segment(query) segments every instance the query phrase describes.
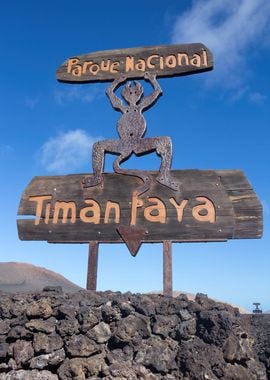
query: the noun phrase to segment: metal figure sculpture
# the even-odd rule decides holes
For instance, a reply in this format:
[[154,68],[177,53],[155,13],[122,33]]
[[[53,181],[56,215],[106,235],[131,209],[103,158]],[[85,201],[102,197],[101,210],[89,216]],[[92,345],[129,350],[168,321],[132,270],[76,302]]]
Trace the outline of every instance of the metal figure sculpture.
[[172,145],[170,137],[165,136],[161,137],[144,138],[146,130],[146,122],[142,112],[153,105],[162,92],[155,76],[146,73],[143,78],[150,82],[154,90],[150,95],[143,97],[143,88],[139,82],[135,81],[133,87],[130,81],[126,84],[121,93],[127,104],[123,104],[122,100],[114,93],[119,85],[127,80],[127,77],[122,74],[112,84],[107,90],[107,94],[113,107],[117,110],[121,111],[122,115],[117,124],[117,129],[120,139],[108,139],[98,142],[93,145],[92,157],[93,175],[84,178],[83,183],[84,188],[95,186],[103,182],[103,173],[105,153],[108,152],[120,156],[113,162],[113,168],[116,173],[136,176],[143,180],[144,184],[136,190],[138,196],[150,188],[150,179],[143,171],[124,169],[120,168],[120,164],[128,159],[134,153],[138,156],[146,154],[155,151],[161,158],[161,162],[159,174],[156,178],[158,182],[174,190],[179,190],[179,184],[174,182],[171,176],[170,172],[172,157]]

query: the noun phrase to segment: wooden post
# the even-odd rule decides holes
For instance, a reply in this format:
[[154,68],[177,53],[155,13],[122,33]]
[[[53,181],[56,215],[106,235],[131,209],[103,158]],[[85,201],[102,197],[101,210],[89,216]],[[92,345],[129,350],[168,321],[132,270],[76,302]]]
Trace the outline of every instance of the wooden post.
[[172,242],[170,241],[163,241],[163,295],[166,297],[172,297]]
[[87,284],[86,286],[87,290],[91,290],[96,291],[97,283],[97,279],[98,259],[98,247],[99,243],[96,241],[91,241],[89,244],[88,266],[87,275]]

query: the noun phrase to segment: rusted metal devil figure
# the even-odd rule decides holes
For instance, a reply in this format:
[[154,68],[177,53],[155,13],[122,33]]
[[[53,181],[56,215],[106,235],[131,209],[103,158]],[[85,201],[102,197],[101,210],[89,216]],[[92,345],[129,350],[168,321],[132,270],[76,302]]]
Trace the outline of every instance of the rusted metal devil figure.
[[161,158],[161,163],[159,173],[156,179],[159,183],[168,187],[173,190],[179,190],[179,183],[174,182],[170,172],[172,157],[172,145],[170,137],[166,136],[160,137],[144,138],[146,130],[146,121],[141,112],[152,106],[157,99],[162,93],[162,91],[154,75],[146,73],[143,78],[150,82],[154,90],[150,95],[143,97],[143,88],[138,81],[134,81],[134,84],[128,82],[123,89],[121,94],[127,104],[123,104],[123,101],[114,93],[119,85],[127,80],[127,77],[122,74],[112,84],[107,90],[107,94],[114,108],[122,112],[122,115],[117,124],[117,130],[121,139],[108,139],[98,142],[93,145],[92,157],[93,175],[85,177],[83,183],[83,188],[92,187],[98,185],[103,181],[103,173],[105,153],[108,152],[119,156],[114,162],[113,166],[116,173],[136,176],[143,180],[144,184],[136,190],[138,196],[150,188],[150,179],[143,171],[126,169],[120,168],[120,164],[128,159],[134,153],[138,156],[146,154],[155,151]]

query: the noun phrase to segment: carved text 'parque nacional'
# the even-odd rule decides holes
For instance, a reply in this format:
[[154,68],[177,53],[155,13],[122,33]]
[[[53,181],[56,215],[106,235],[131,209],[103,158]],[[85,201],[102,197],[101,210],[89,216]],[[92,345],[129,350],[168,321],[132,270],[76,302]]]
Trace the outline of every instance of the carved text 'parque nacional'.
[[70,82],[88,82],[100,80],[113,80],[122,73],[129,78],[142,78],[147,71],[161,77],[163,76],[182,75],[194,72],[204,71],[212,69],[213,65],[211,52],[203,44],[187,44],[185,45],[174,45],[127,49],[107,51],[87,54],[79,56],[74,56],[68,59],[57,71],[57,79],[61,81]]
[[119,60],[103,59],[99,62],[88,60],[83,62],[78,58],[72,58],[68,60],[67,69],[67,73],[76,77],[80,77],[85,74],[96,76],[99,72],[115,74],[121,72],[125,74],[131,74],[135,71],[139,71],[144,73],[148,70],[163,70],[168,68],[171,69],[181,66],[207,67],[208,66],[206,50],[202,50],[202,54],[194,54],[190,57],[188,54],[183,52],[164,56],[157,54],[153,54],[145,59],[139,58],[136,59],[134,56],[127,56],[122,64]]

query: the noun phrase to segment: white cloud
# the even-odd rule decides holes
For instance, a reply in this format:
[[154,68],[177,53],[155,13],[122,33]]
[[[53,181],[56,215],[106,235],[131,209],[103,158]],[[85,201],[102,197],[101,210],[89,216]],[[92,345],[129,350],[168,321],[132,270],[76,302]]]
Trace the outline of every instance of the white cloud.
[[269,32],[270,4],[270,0],[197,0],[192,3],[192,8],[177,18],[173,28],[172,39],[174,43],[183,43],[200,42],[205,43],[213,53],[214,57],[214,72],[209,75],[207,80],[220,85],[229,89],[234,89],[239,87],[243,87],[243,83],[247,74],[249,57],[257,50],[259,44],[266,42],[267,36],[267,29]]
[[96,99],[101,97],[101,91],[97,87],[93,87],[89,88],[89,86],[77,85],[62,85],[62,87],[60,88],[55,89],[54,94],[54,98],[57,104],[62,105],[62,104],[76,101],[80,101],[84,103],[90,103]]
[[59,134],[58,136],[51,138],[43,145],[39,153],[40,153],[41,162],[48,172],[61,173],[65,173],[78,168],[89,161],[89,167],[91,164],[91,152],[93,143],[101,138],[96,138],[89,135],[84,131],[79,129],[75,130],[71,130],[67,132]]

